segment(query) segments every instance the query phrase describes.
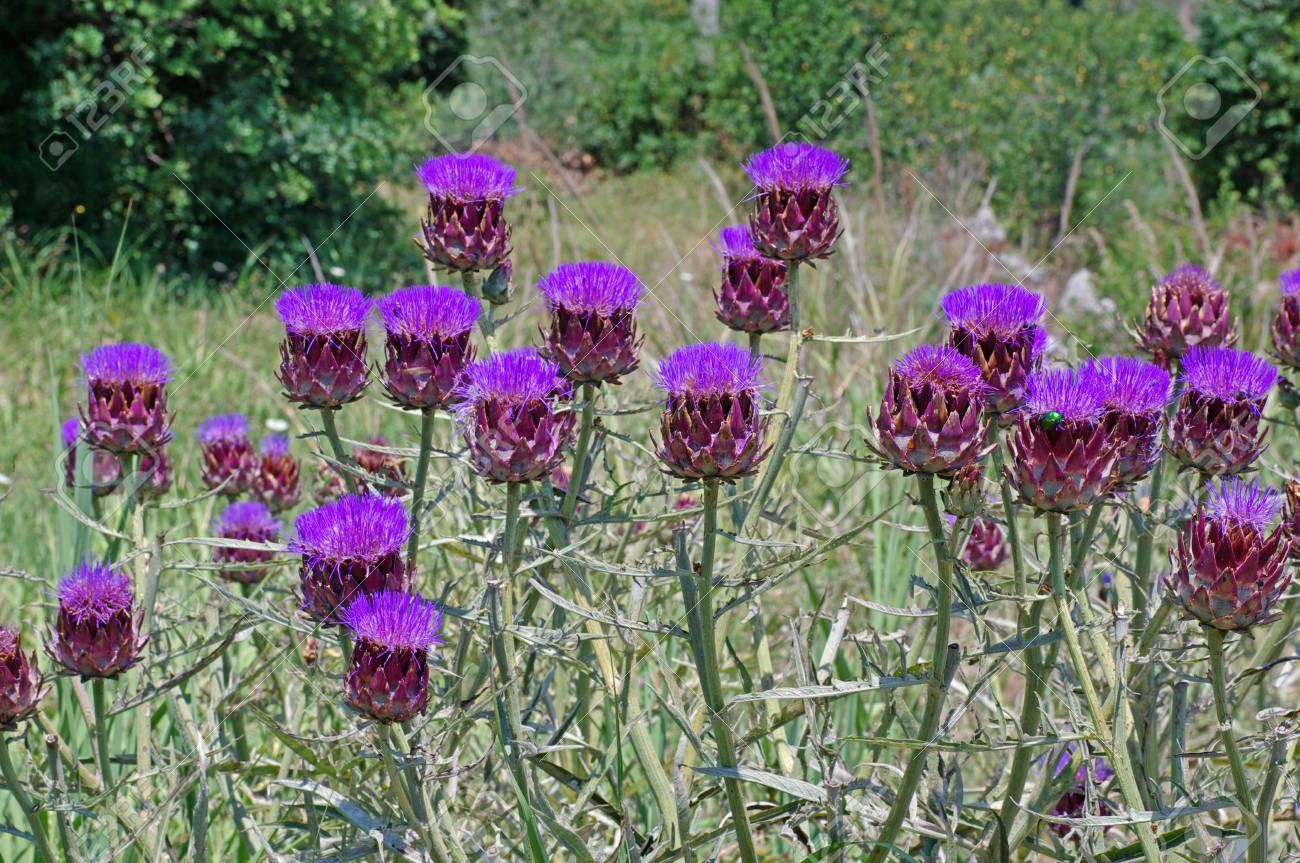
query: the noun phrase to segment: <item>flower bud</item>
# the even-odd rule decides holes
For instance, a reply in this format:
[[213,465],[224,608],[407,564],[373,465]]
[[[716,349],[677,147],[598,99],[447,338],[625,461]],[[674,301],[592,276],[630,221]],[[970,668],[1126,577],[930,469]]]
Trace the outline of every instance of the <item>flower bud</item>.
[[619,383],[621,377],[638,368],[638,353],[642,340],[638,335],[634,312],[641,299],[642,289],[635,273],[621,266],[606,262],[563,263],[539,282],[538,290],[546,299],[550,314],[550,325],[543,332],[545,355],[556,363],[566,378],[573,383]]
[[[231,504],[224,510],[214,525],[214,532],[219,538],[260,543],[274,543],[280,534],[280,523],[272,515],[267,506],[259,501],[246,501]],[[214,562],[228,565],[219,571],[222,577],[233,582],[252,584],[262,581],[270,572],[265,567],[245,568],[249,564],[268,563],[276,554],[270,550],[228,547],[218,547],[214,552]]]
[[360,398],[370,378],[365,356],[367,344],[365,326],[372,303],[357,290],[327,283],[309,285],[285,291],[277,301],[276,308],[286,328],[286,336],[281,345],[281,361],[276,373],[288,399],[316,409],[333,409]]
[[202,479],[209,489],[221,488],[222,494],[233,498],[247,492],[253,482],[257,459],[248,436],[248,420],[243,414],[226,414],[210,417],[199,424],[195,435],[201,449]]
[[398,291],[379,300],[377,304],[386,330],[385,361],[383,368],[383,384],[390,398],[399,405],[412,409],[444,408],[449,404],[466,365],[473,360],[475,351],[470,342],[472,329],[481,312],[480,301],[453,288],[432,286],[415,286]]
[[1227,293],[1209,273],[1196,265],[1184,265],[1171,272],[1153,286],[1144,318],[1136,334],[1141,348],[1152,356],[1157,363],[1168,368],[1195,346],[1231,346],[1237,339],[1237,324],[1230,318]]
[[122,343],[101,346],[83,357],[81,363],[88,390],[88,401],[82,412],[83,436],[93,447],[116,454],[142,454],[157,450],[172,439],[167,412],[166,385],[172,372],[172,366],[166,355],[149,345],[140,343]]
[[1183,359],[1185,389],[1171,423],[1169,451],[1185,469],[1196,469],[1204,476],[1240,473],[1252,465],[1264,451],[1267,430],[1262,424],[1263,412],[1269,391],[1277,377],[1276,369],[1264,360],[1248,352],[1218,347],[1197,347],[1189,350]]
[[1100,376],[1107,390],[1103,420],[1108,436],[1117,448],[1114,478],[1116,490],[1124,489],[1148,476],[1159,458],[1166,408],[1170,399],[1170,378],[1168,373],[1157,365],[1134,358],[1112,356],[1099,358],[1084,365],[1084,372]]
[[35,667],[34,657],[29,655],[22,649],[20,632],[0,625],[0,729],[11,729],[34,713],[40,701],[50,689]]
[[410,577],[402,557],[409,530],[406,512],[400,500],[372,495],[345,495],[339,499],[297,516],[289,550],[300,556],[301,610],[316,621],[332,624],[340,622],[340,614],[356,596],[388,590],[403,591],[408,590]]
[[1017,285],[991,283],[963,287],[944,296],[940,304],[950,326],[949,345],[972,360],[979,369],[989,390],[985,408],[990,414],[1003,415],[1019,406],[1026,377],[1039,368],[1046,343],[1046,332],[1038,325],[1046,309],[1044,298]]
[[801,142],[787,142],[751,156],[743,166],[756,189],[754,208],[749,221],[756,245],[763,254],[789,262],[828,257],[840,233],[837,205],[833,195],[834,186],[842,185],[848,161],[828,150]]
[[263,503],[274,513],[286,511],[297,504],[301,496],[301,464],[289,453],[289,439],[281,435],[266,435],[260,443],[258,463],[252,486],[252,495]]
[[508,258],[510,251],[510,229],[503,212],[505,201],[519,190],[514,185],[516,170],[486,155],[478,153],[458,153],[429,158],[416,170],[429,195],[428,217],[421,224],[424,252],[427,259],[437,267],[458,272],[492,270]]
[[785,291],[788,264],[778,259],[764,257],[756,248],[747,226],[737,225],[722,229],[718,250],[723,257],[721,286],[714,293],[717,319],[733,330],[750,333],[766,333],[788,329],[790,321],[789,299]]
[[355,598],[342,615],[342,621],[352,632],[355,642],[344,684],[346,702],[352,708],[381,723],[404,722],[426,711],[429,699],[429,649],[442,643],[438,637],[442,622],[441,610],[434,602],[403,592],[385,591]]
[[148,638],[137,638],[138,623],[134,608],[134,592],[128,576],[115,570],[111,565],[87,560],[80,564],[60,581],[58,590],[59,608],[51,649],[52,657],[69,671],[85,678],[113,678],[133,665]]
[[[100,450],[91,449],[87,446],[89,452],[90,488],[93,496],[100,497],[110,494],[118,488],[122,479],[122,467],[120,459],[114,454]],[[74,417],[67,420],[62,424],[61,433],[64,451],[65,483],[69,493],[75,494],[77,483],[76,473],[79,443],[84,444],[80,420]]]
[[1279,362],[1293,369],[1300,369],[1300,268],[1282,274],[1280,278],[1281,294],[1281,302],[1277,309],[1270,328],[1272,353]]

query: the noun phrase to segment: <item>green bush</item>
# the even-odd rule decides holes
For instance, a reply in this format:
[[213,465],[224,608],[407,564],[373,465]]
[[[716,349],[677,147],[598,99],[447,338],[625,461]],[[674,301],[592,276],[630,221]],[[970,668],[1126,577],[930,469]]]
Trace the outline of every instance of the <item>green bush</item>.
[[[1203,193],[1212,196],[1231,191],[1256,201],[1274,201],[1281,197],[1293,202],[1300,197],[1300,106],[1296,105],[1300,86],[1300,0],[1241,0],[1207,4],[1200,19],[1202,53],[1211,60],[1229,59],[1233,63],[1203,63],[1189,69],[1189,78],[1209,83],[1223,110],[1257,101],[1236,126],[1197,162],[1197,179]],[[1198,141],[1204,140],[1207,124],[1184,115],[1178,131]]]
[[[74,0],[68,4],[17,3],[7,24],[21,49],[0,56],[0,138],[10,155],[0,166],[0,199],[20,233],[66,224],[75,207],[86,207],[78,222],[91,239],[110,244],[121,226],[127,202],[133,206],[131,237],[169,261],[236,270],[255,249],[284,274],[305,255],[301,238],[322,242],[386,178],[405,171],[420,153],[403,144],[421,118],[397,97],[401,80],[419,76],[420,53],[432,54],[457,20],[442,4],[407,0],[309,0],[292,4],[231,0],[167,2]],[[404,249],[410,245],[395,227],[383,194],[375,194],[341,232],[350,243],[385,242]],[[70,139],[78,148],[54,171],[42,164],[68,152]],[[50,153],[51,141],[64,152]]]
[[984,165],[986,176],[998,178],[999,203],[1004,209],[1055,216],[1076,147],[1090,141],[1075,203],[1082,214],[1156,146],[1156,93],[1188,51],[1171,14],[1146,4],[1094,3],[1080,7],[1060,0],[940,0],[908,4],[861,0],[829,5],[819,0],[729,0],[720,4],[720,34],[706,37],[685,3],[665,0],[544,0],[499,4],[472,30],[472,41],[488,51],[498,51],[530,85],[529,115],[547,136],[619,170],[659,165],[702,148],[712,157],[736,161],[772,139],[740,46],[747,47],[766,82],[784,132],[798,127],[805,116],[840,116],[827,141],[854,156],[862,177],[871,172],[863,110],[855,98],[841,99],[839,109],[818,103],[845,96],[855,62],[867,65],[874,46],[884,76],[871,86],[883,154],[895,176],[903,166],[922,171],[962,157]]

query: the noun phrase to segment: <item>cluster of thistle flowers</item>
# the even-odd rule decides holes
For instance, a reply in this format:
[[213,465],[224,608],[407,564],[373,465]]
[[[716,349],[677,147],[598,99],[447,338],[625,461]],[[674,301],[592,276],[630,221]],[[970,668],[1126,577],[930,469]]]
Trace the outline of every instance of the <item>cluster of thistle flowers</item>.
[[[1244,629],[1267,621],[1288,579],[1284,563],[1292,545],[1288,528],[1271,526],[1278,511],[1274,491],[1236,477],[1253,465],[1266,447],[1261,414],[1278,372],[1264,358],[1226,346],[1236,337],[1223,289],[1203,270],[1191,266],[1179,268],[1155,286],[1140,335],[1142,345],[1159,363],[1128,357],[1104,357],[1075,368],[1042,368],[1044,300],[1015,285],[980,285],[956,290],[940,302],[951,328],[947,344],[921,346],[895,362],[875,424],[874,452],[890,467],[949,478],[944,500],[950,515],[978,518],[984,506],[984,456],[991,449],[988,429],[1006,426],[1010,460],[1005,474],[1021,503],[1041,512],[1071,513],[1127,492],[1153,470],[1163,450],[1185,471],[1197,471],[1203,480],[1222,478],[1180,537],[1166,591],[1192,618],[1223,629]],[[1005,557],[1000,529],[992,520],[977,521],[964,554],[971,568],[997,566]],[[1173,363],[1181,369],[1181,392],[1171,420],[1166,423]]]
[[[385,355],[377,371],[388,398],[408,410],[451,409],[474,471],[491,483],[527,483],[565,474],[561,471],[576,423],[573,386],[615,385],[639,367],[640,336],[634,315],[644,293],[636,274],[612,262],[563,263],[536,284],[550,314],[540,346],[499,351],[478,360],[470,336],[483,311],[477,298],[447,286],[412,286],[371,302],[359,290],[329,283],[287,290],[275,305],[286,329],[277,376],[287,397],[305,408],[332,412],[361,397],[372,376],[366,356],[368,318],[376,305],[385,332]],[[331,494],[327,503],[298,517],[290,547],[301,556],[300,585],[303,613],[324,624],[346,624],[359,639],[350,662],[348,701],[381,721],[399,721],[424,707],[427,653],[437,626],[422,628],[421,643],[395,659],[388,626],[358,625],[390,614],[396,596],[423,609],[426,601],[411,593],[412,571],[401,554],[413,528],[401,501],[370,494]],[[838,233],[837,207],[831,193],[848,167],[840,157],[815,147],[791,144],[754,156],[746,165],[758,191],[749,231],[739,228],[723,233],[724,279],[718,314],[728,325],[750,332],[768,332],[789,324],[787,300],[782,290],[787,262],[826,257]],[[706,343],[685,346],[660,363],[654,379],[667,394],[655,449],[668,472],[683,479],[729,481],[754,473],[765,455],[761,360],[737,345]],[[514,169],[479,153],[431,157],[416,170],[430,197],[419,240],[435,267],[464,274],[489,271],[482,294],[494,304],[509,299],[510,231],[504,203],[517,192]]]

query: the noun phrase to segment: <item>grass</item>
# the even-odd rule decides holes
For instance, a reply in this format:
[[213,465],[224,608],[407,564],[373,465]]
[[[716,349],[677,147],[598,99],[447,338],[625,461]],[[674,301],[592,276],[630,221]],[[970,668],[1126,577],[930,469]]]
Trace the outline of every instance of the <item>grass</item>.
[[[863,446],[889,358],[938,333],[933,301],[944,289],[1006,275],[933,198],[867,200],[848,193],[840,253],[805,276],[805,320],[821,334],[907,335],[875,344],[819,342],[805,348],[812,393],[788,460],[756,528],[738,536],[740,486],[722,489],[715,603],[722,684],[741,753],[740,773],[718,770],[688,640],[677,576],[700,558],[699,510],[673,511],[680,488],[658,471],[648,440],[658,398],[643,375],[601,393],[592,482],[568,543],[556,543],[537,516],[552,505],[543,486],[525,493],[523,555],[513,586],[532,614],[515,629],[528,759],[514,787],[493,741],[497,724],[480,597],[505,517],[504,494],[471,476],[446,417],[438,418],[428,499],[435,501],[418,588],[448,605],[447,645],[437,654],[434,703],[397,744],[402,765],[423,773],[432,811],[469,857],[493,847],[505,859],[528,859],[530,830],[560,860],[733,859],[721,778],[740,778],[763,861],[857,859],[870,846],[918,733],[929,657],[932,560],[913,481],[867,463]],[[150,511],[131,541],[137,585],[158,577],[157,627],[140,665],[109,686],[115,789],[98,787],[87,720],[89,690],[64,677],[13,747],[29,788],[55,811],[45,819],[52,838],[66,830],[78,859],[338,860],[400,856],[408,840],[381,746],[364,719],[341,709],[338,640],[295,615],[296,568],[288,560],[248,597],[215,577],[203,538],[218,503],[204,499]],[[270,308],[279,280],[254,262],[216,289],[147,270],[129,249],[111,254],[79,248],[73,235],[37,248],[10,248],[2,298],[7,361],[0,367],[0,460],[10,484],[0,508],[7,623],[22,624],[29,647],[51,611],[50,587],[84,547],[103,555],[108,539],[77,523],[50,493],[61,483],[56,426],[76,405],[76,356],[102,341],[146,340],[169,352],[181,370],[170,390],[176,429],[174,502],[201,496],[192,430],[205,415],[239,410],[261,424],[287,422],[300,456],[327,449],[314,414],[291,410],[273,381],[280,328]],[[501,344],[533,342],[542,314],[530,283],[559,261],[617,257],[640,274],[652,293],[640,316],[650,359],[688,340],[726,337],[710,313],[716,261],[706,242],[719,226],[742,219],[736,180],[700,166],[676,175],[614,179],[572,195],[551,177],[524,178],[531,193],[514,201],[516,295]],[[901,843],[922,859],[969,859],[1003,841],[983,830],[1016,737],[1023,651],[1013,642],[1021,597],[1005,571],[959,578],[954,636],[962,651],[937,747]],[[1099,239],[1082,234],[1044,265],[1051,296],[1074,264],[1087,261],[1106,274],[1174,265],[1145,247],[1117,209],[1097,214]],[[1029,808],[1045,813],[1065,789],[1046,768],[1090,727],[1066,671],[1049,683],[1043,736],[1032,741]],[[342,436],[355,442],[381,432],[412,457],[420,419],[391,408],[375,387],[338,417]],[[394,272],[349,253],[346,229],[317,254],[321,268],[374,293],[424,278],[420,272]],[[1200,757],[1187,762],[1184,791],[1160,783],[1150,808],[1207,806],[1226,788],[1224,764]],[[1117,509],[1104,520],[1087,575],[1132,567],[1128,518]],[[1054,322],[1065,356],[1125,344],[1113,321]],[[1208,704],[1198,671],[1172,651],[1185,637],[1174,626],[1160,643],[1162,694],[1191,682],[1193,704]],[[1203,710],[1178,718],[1163,694],[1150,714],[1155,728],[1186,734],[1189,750],[1214,746]],[[1094,817],[1082,831],[1083,848],[1121,860],[1133,833]],[[1198,824],[1203,844],[1234,822],[1234,813],[1211,807],[1158,823],[1159,834]],[[1011,847],[1047,859],[1074,859],[1074,846],[1039,825]],[[1023,519],[1031,589],[1047,567],[1045,525]],[[930,186],[956,214],[975,210],[979,192],[959,180]],[[1282,427],[1265,475],[1286,474],[1294,435]],[[0,860],[31,860],[31,843],[2,835]],[[1263,315],[1247,305],[1246,343],[1259,344]],[[661,529],[683,521],[691,529],[672,545]],[[1080,344],[1066,328],[1079,322],[1099,337]],[[1243,669],[1249,648],[1232,644],[1228,661]],[[98,511],[103,524],[117,525],[114,498]],[[1262,707],[1291,691],[1256,688]],[[784,337],[763,341],[769,356],[784,357]],[[23,830],[17,806],[4,797],[9,825]],[[1238,712],[1238,729],[1265,730]],[[1298,847],[1280,828],[1276,847]],[[1172,534],[1161,526],[1158,555]]]

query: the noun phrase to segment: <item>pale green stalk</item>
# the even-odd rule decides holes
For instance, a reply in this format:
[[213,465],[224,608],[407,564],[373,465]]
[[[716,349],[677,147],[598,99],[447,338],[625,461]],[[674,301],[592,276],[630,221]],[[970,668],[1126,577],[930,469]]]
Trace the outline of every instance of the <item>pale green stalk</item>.
[[421,412],[420,446],[410,508],[411,530],[407,548],[408,568],[413,575],[416,571],[421,528],[423,502],[431,454],[433,429],[435,414],[433,408],[423,408]]
[[571,523],[587,474],[587,466],[589,451],[594,425],[594,405],[598,387],[589,381],[581,386],[581,396],[583,404],[575,453],[568,486],[562,503],[561,516],[566,526]]
[[16,769],[10,756],[8,742],[0,738],[0,768],[6,784],[18,803],[31,829],[33,839],[39,858],[47,863],[56,863],[57,859],[50,845],[38,811],[31,798],[22,786]]
[[1231,708],[1226,689],[1227,676],[1223,656],[1223,631],[1211,626],[1205,626],[1210,663],[1211,678],[1219,737],[1228,757],[1232,782],[1243,822],[1247,824],[1247,834],[1250,839],[1248,859],[1251,863],[1267,863],[1267,856],[1260,856],[1261,845],[1266,846],[1268,837],[1260,837],[1251,806],[1252,799],[1243,759],[1235,738]]

